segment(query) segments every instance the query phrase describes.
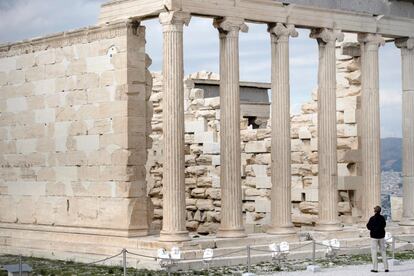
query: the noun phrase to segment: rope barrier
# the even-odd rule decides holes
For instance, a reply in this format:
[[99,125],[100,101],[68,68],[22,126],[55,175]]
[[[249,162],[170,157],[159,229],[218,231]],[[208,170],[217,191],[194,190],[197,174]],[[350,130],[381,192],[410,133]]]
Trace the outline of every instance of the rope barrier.
[[[369,245],[353,246],[341,246],[338,248],[334,248],[330,245],[327,245],[313,240],[313,241],[307,243],[301,244],[295,247],[290,248],[287,252],[278,251],[274,251],[267,249],[255,248],[251,247],[243,248],[229,252],[213,256],[210,258],[198,257],[200,258],[192,258],[172,259],[171,257],[167,258],[161,258],[157,256],[152,256],[133,252],[123,249],[121,252],[111,256],[106,257],[102,259],[87,263],[83,263],[83,265],[92,265],[104,262],[115,258],[120,256],[124,253],[124,268],[126,262],[125,258],[126,254],[134,255],[138,257],[152,259],[157,261],[160,260],[172,262],[171,263],[172,266],[177,265],[182,262],[198,261],[203,262],[207,262],[211,263],[213,261],[221,258],[230,256],[237,253],[243,252],[247,252],[247,256],[244,255],[239,257],[246,257],[249,259],[255,256],[250,256],[248,250],[270,254],[279,253],[289,253],[300,249],[310,245],[316,245],[334,249],[334,250],[351,249],[364,249],[369,248]],[[414,241],[407,240],[394,236],[394,240],[409,243],[414,243]],[[66,264],[66,266],[77,265],[79,264]],[[315,248],[313,248],[313,252],[315,252]]]
[[[102,259],[95,261],[85,263],[81,263],[81,265],[92,265],[107,261],[108,260],[115,258],[123,254],[124,250],[121,251],[121,252],[112,256],[106,257],[103,259]],[[69,267],[74,266],[79,266],[79,264],[78,263],[68,264],[69,261],[67,261],[65,265],[66,267],[69,266]]]
[[[252,246],[251,250],[254,251],[260,252],[271,253],[282,252],[280,251],[275,251],[263,249],[253,248]],[[308,242],[310,243],[303,244],[293,248],[290,248],[288,252],[295,251],[302,248],[312,244],[312,242]]]
[[251,248],[251,251],[261,252],[268,253],[275,253],[278,251],[264,250],[266,249]]
[[340,249],[363,249],[370,248],[370,245],[363,245],[358,247],[356,246],[341,246]]
[[246,248],[244,248],[242,249],[228,253],[220,254],[222,255],[213,256],[213,259],[221,257],[223,257],[235,254],[236,253],[238,253],[246,250]]
[[294,251],[307,246],[312,244],[314,242],[310,242],[305,244],[304,244],[297,247],[293,247],[295,248],[290,249],[290,251]]
[[105,258],[101,260],[90,262],[85,264],[87,265],[94,264],[106,261],[117,257],[121,255],[124,251],[122,250],[121,252],[115,255],[108,257]]
[[[128,254],[137,256],[151,259],[156,259],[154,260],[158,259],[162,259],[154,256],[145,255],[131,252],[127,250],[126,251],[127,255]],[[167,259],[166,257],[165,259]]]
[[408,243],[413,243],[414,241],[405,240],[398,237],[394,236],[394,239],[400,241]]
[[315,242],[316,246],[317,245],[328,247],[332,247],[330,245],[326,245],[322,243]]
[[[136,256],[141,257],[158,260],[170,260],[178,262],[189,261],[205,261],[205,259],[203,258],[191,258],[181,259],[163,258],[155,256],[151,256],[142,254],[134,253],[127,250],[126,249],[126,253],[129,254]],[[219,257],[224,257],[232,255],[236,253],[242,252],[246,250],[245,248],[239,250],[230,252],[215,256],[212,257],[212,259],[221,258]],[[119,253],[122,254],[122,253],[123,252]]]

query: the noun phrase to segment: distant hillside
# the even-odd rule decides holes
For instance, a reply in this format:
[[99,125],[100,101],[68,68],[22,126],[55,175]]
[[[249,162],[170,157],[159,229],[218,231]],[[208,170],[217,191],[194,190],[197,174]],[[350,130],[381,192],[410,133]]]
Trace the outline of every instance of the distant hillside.
[[381,171],[391,171],[402,172],[402,138],[385,138],[381,140]]

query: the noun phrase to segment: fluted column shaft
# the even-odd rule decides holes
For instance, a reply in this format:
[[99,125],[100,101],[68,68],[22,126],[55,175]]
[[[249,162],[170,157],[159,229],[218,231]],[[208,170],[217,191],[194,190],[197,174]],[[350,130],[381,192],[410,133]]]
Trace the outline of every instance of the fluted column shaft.
[[405,38],[403,39],[396,39],[396,45],[401,49],[402,61],[402,87],[403,91],[402,96],[402,113],[403,123],[402,127],[403,133],[403,217],[400,223],[402,225],[414,226],[414,38]]
[[221,169],[220,174],[221,196],[221,223],[217,235],[219,237],[242,237],[246,236],[244,229],[242,215],[241,165],[240,138],[240,106],[239,83],[239,30],[247,31],[247,27],[242,19],[236,18],[223,18],[225,19],[215,20],[214,25],[219,30],[220,44],[220,116],[220,157]]
[[344,36],[339,30],[324,29],[313,29],[310,36],[317,39],[319,50],[318,85],[318,161],[318,179],[319,213],[318,230],[325,231],[330,231],[341,230],[338,215],[338,194],[337,185],[338,181],[337,166],[337,128],[336,105],[336,54],[335,47],[336,41],[342,41]]
[[160,240],[165,241],[184,241],[190,239],[186,228],[185,184],[184,131],[184,92],[183,79],[184,75],[183,48],[183,25],[188,24],[190,17],[189,13],[177,12],[166,12],[160,14],[159,18],[163,28],[163,127],[164,145],[163,152],[164,156],[163,169],[163,219],[162,230],[160,236]]
[[271,141],[271,180],[272,184],[271,197],[271,224],[267,232],[270,234],[291,234],[295,232],[292,222],[291,213],[291,150],[290,127],[290,97],[289,74],[289,36],[297,37],[298,35],[293,25],[278,24],[269,26],[269,31],[271,39],[271,78],[272,84],[271,88],[272,92],[271,117],[272,136]]
[[373,214],[373,208],[378,205],[381,205],[381,182],[380,153],[380,120],[379,97],[379,76],[378,53],[379,46],[384,45],[384,39],[379,34],[358,34],[358,40],[361,46],[361,82],[362,86],[361,95],[361,119],[362,123],[361,132],[362,168],[364,191],[362,198],[363,213],[362,220],[366,222]]

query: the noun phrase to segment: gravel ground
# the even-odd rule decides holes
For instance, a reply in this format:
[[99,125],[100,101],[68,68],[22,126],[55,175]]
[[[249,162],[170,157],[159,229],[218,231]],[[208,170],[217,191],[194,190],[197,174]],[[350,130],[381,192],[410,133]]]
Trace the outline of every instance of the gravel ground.
[[379,273],[374,273],[370,272],[373,266],[369,265],[358,265],[342,266],[331,268],[324,268],[319,272],[314,273],[305,271],[281,272],[270,274],[257,274],[260,275],[264,275],[287,276],[297,276],[312,275],[316,276],[320,275],[327,276],[364,276],[368,275],[372,276],[377,275],[387,275],[410,276],[414,276],[414,260],[412,261],[406,261],[397,266],[390,266],[390,272],[385,273],[383,267],[381,263],[379,263]]

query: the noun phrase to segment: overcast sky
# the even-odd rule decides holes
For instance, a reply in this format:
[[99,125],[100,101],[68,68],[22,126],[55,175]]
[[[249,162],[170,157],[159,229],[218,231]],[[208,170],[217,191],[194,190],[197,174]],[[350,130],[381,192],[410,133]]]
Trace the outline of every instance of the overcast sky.
[[[100,4],[106,0],[0,0],[0,43],[10,42],[93,25],[97,22]],[[380,49],[380,89],[381,111],[381,137],[401,137],[401,70],[400,53],[393,43],[389,43]],[[291,40],[290,47],[292,111],[296,113],[300,110],[300,105],[310,99],[311,92],[316,85],[318,56],[316,41],[309,38],[309,32],[305,30],[299,30],[299,37]],[[213,28],[211,19],[192,18],[190,26],[185,28],[185,74],[202,70],[218,72],[219,55],[218,50],[218,32]],[[249,33],[240,34],[240,68],[241,80],[270,82],[270,48],[269,37],[264,24],[249,24]],[[151,20],[143,23],[147,28],[147,51],[153,60],[152,71],[161,71],[162,35],[161,28],[157,20]]]

